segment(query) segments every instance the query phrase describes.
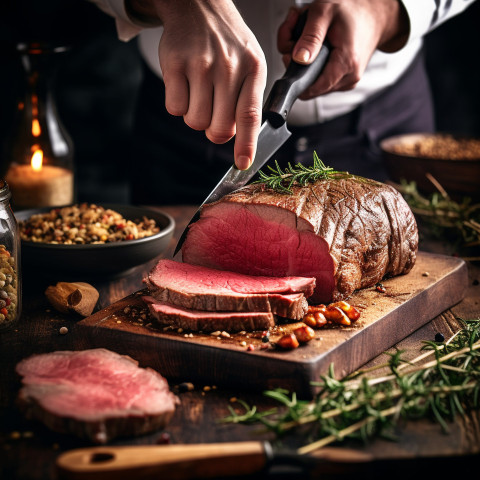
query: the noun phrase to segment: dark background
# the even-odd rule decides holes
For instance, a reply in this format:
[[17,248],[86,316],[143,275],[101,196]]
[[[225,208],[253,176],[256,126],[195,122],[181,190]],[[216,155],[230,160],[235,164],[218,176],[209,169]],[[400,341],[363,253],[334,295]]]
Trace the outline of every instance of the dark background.
[[[129,150],[129,140],[137,92],[142,78],[141,64],[135,40],[125,43],[117,39],[115,21],[86,0],[17,0],[2,3],[3,11],[0,20],[0,140],[4,140],[13,119],[16,99],[20,91],[22,71],[15,49],[16,43],[32,40],[47,41],[71,46],[71,50],[60,59],[56,81],[55,96],[60,117],[74,141],[78,201],[126,203],[130,202],[128,178],[132,168],[141,168],[141,158],[132,162]],[[426,36],[426,62],[432,88],[436,111],[437,131],[480,137],[480,65],[479,58],[480,36],[480,2],[476,2],[463,13],[450,20]],[[0,158],[0,162],[9,162],[4,158]]]

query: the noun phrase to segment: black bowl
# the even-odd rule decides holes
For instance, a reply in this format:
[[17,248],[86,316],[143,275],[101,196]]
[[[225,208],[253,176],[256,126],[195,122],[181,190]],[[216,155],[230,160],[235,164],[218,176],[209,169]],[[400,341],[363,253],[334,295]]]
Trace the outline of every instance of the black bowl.
[[[141,207],[122,205],[100,205],[106,209],[111,209],[121,214],[127,220],[132,220],[140,219],[144,216],[155,220],[161,231],[151,236],[133,240],[126,240],[112,243],[71,245],[42,243],[21,240],[21,254],[23,271],[36,271],[43,276],[49,276],[61,274],[66,278],[77,278],[77,280],[92,278],[110,278],[125,275],[131,270],[161,255],[168,246],[174,231],[174,219],[166,213]],[[35,214],[49,212],[53,207],[23,210],[14,213],[17,221],[25,221]]]

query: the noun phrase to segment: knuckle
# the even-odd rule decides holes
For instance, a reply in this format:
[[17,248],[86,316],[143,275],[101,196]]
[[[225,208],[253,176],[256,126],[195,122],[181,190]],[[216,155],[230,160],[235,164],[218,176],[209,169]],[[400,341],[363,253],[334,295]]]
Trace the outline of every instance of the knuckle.
[[252,50],[247,57],[246,65],[248,73],[255,75],[266,75],[266,60],[263,51]]
[[349,78],[352,82],[356,83],[360,81],[361,77],[361,71],[360,62],[358,58],[359,57],[353,56],[350,58],[349,69]]
[[249,126],[253,126],[259,124],[261,120],[262,114],[260,109],[252,106],[245,109],[240,110],[237,114],[237,118],[236,119],[238,124]]
[[301,38],[301,41],[308,46],[317,47],[315,46],[321,45],[326,33],[323,29],[319,29],[314,32],[308,32],[303,34]]
[[209,74],[213,69],[215,63],[211,57],[206,56],[202,56],[195,59],[192,63],[192,70],[195,74],[204,75]]

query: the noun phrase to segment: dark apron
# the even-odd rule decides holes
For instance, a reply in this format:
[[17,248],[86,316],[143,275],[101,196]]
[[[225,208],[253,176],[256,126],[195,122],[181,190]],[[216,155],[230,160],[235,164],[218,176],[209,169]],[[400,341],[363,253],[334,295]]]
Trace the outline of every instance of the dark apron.
[[[144,64],[145,75],[140,90],[135,117],[132,144],[131,201],[135,204],[200,204],[213,188],[233,162],[233,140],[221,146],[211,143],[202,132],[195,131],[184,124],[182,117],[174,117],[165,110],[165,92],[163,82]],[[326,165],[370,178],[382,181],[387,179],[378,142],[389,136],[413,132],[434,132],[433,104],[423,58],[420,53],[395,85],[379,92],[353,111],[330,121],[306,127],[289,127],[293,135],[270,160],[271,165],[275,159],[283,167],[290,163],[312,164],[314,150]]]

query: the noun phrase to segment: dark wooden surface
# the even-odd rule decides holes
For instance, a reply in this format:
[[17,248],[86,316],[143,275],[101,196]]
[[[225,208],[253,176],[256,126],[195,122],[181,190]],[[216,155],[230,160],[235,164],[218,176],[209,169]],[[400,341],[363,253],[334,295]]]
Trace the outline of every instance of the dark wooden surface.
[[[37,423],[25,420],[16,408],[15,401],[20,385],[14,369],[17,362],[29,355],[57,350],[91,348],[88,338],[76,327],[78,319],[55,312],[48,304],[44,295],[45,288],[54,282],[43,277],[41,272],[25,271],[24,278],[23,315],[17,329],[0,333],[0,479],[55,479],[55,460],[61,452],[90,445],[71,437],[54,433]],[[480,467],[480,412],[471,412],[466,416],[455,420],[450,426],[450,435],[443,434],[438,425],[425,420],[399,425],[397,443],[379,439],[365,445],[349,442],[347,446],[372,455],[377,461],[368,465],[364,471],[342,468],[334,477],[357,478],[361,476],[399,478],[407,476],[418,478],[426,472],[437,477],[444,477],[451,467],[472,474]],[[154,444],[159,442],[163,433],[168,433],[171,443],[204,443],[269,439],[268,435],[258,431],[258,427],[223,424],[217,421],[227,415],[231,397],[237,397],[266,409],[270,404],[260,393],[252,392],[234,384],[227,387],[195,382],[195,390],[179,394],[181,403],[167,429],[141,438],[118,440],[114,444]],[[460,327],[457,318],[480,318],[480,269],[477,265],[468,263],[469,277],[465,297],[460,303],[445,311],[399,342],[392,348],[419,349],[423,340],[432,340],[438,331],[449,337]],[[100,292],[98,311],[142,288],[141,278],[155,262],[137,268],[126,277],[110,281],[103,279],[91,282]],[[177,220],[177,231],[165,256],[170,256],[178,236],[190,218],[194,207],[164,207]],[[303,473],[287,469],[281,469],[257,478],[305,478]],[[285,447],[297,447],[306,443],[307,439],[298,434],[285,439]],[[423,302],[435,309],[438,298],[425,297]],[[436,253],[445,253],[442,245],[432,244],[427,247]],[[170,383],[173,388],[179,381],[192,381],[187,375]],[[65,325],[69,330],[68,334],[60,336],[59,329]],[[369,366],[385,360],[380,356],[370,361]],[[184,362],[188,365],[189,358],[185,357]]]

